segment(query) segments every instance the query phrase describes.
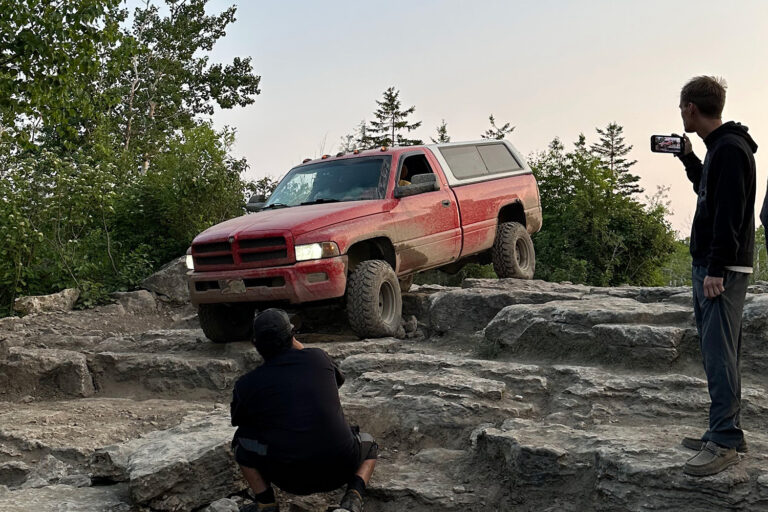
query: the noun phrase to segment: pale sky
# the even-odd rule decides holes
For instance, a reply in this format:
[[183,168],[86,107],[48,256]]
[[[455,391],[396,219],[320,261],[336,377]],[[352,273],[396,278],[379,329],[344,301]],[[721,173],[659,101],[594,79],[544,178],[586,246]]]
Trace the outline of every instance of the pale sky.
[[[623,126],[627,143],[635,146],[630,155],[648,195],[659,185],[670,186],[673,227],[687,236],[695,207],[695,195],[680,163],[671,156],[649,152],[649,136],[682,131],[678,105],[680,88],[690,77],[703,74],[723,76],[729,84],[723,119],[745,123],[760,147],[756,155],[758,170],[757,211],[765,194],[768,171],[768,63],[768,2],[756,0],[735,3],[709,0],[625,1],[444,1],[394,0],[379,2],[326,0],[322,2],[294,1],[240,1],[236,21],[215,48],[212,61],[229,61],[236,56],[252,56],[255,72],[262,76],[261,93],[248,108],[217,112],[213,117],[217,126],[230,125],[238,130],[237,155],[246,157],[250,166],[247,178],[280,177],[304,158],[337,151],[341,136],[351,132],[362,119],[370,120],[383,91],[391,85],[400,90],[403,105],[417,107],[413,119],[424,123],[413,135],[427,141],[443,118],[453,141],[474,140],[488,127],[488,115],[493,112],[498,122],[510,121],[517,128],[508,138],[524,155],[545,149],[556,135],[569,147],[583,131],[590,143],[597,140],[595,129],[614,121]],[[693,133],[694,149],[702,159],[706,148]],[[211,9],[221,10],[233,2],[212,0]]]

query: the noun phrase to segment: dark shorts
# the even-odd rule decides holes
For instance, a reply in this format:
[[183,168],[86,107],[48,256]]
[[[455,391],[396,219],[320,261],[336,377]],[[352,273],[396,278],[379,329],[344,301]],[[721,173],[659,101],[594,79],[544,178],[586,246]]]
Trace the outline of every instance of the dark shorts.
[[293,494],[304,495],[335,490],[348,483],[351,478],[364,461],[377,458],[378,446],[372,436],[366,433],[360,433],[358,427],[351,427],[356,443],[353,453],[333,458],[288,461],[269,455],[260,454],[245,447],[253,447],[250,440],[233,439],[232,446],[237,463],[242,466],[256,469],[265,481],[274,484],[282,490]]

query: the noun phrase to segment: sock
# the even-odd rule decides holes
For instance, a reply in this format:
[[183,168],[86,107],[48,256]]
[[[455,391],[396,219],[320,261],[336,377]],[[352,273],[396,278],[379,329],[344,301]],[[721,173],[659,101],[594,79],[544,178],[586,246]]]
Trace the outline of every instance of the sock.
[[360,495],[362,497],[364,493],[366,485],[363,479],[359,475],[354,475],[352,479],[349,482],[347,486],[347,491],[352,490],[357,491]]
[[276,502],[275,494],[271,486],[265,491],[255,495],[256,502],[263,504],[269,504]]

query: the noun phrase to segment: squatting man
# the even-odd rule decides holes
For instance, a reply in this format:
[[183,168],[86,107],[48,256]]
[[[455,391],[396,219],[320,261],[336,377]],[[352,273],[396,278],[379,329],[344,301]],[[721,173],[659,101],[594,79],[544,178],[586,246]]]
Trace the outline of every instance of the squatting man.
[[231,413],[232,425],[238,427],[232,443],[235,458],[255,496],[255,503],[241,510],[257,512],[275,512],[279,511],[272,484],[289,493],[301,495],[332,491],[347,483],[347,490],[339,506],[328,510],[340,512],[361,512],[364,491],[374,469],[378,447],[371,436],[349,426],[342,411],[338,389],[344,382],[344,376],[327,354],[320,349],[304,347],[293,335],[293,327],[287,314],[280,309],[267,309],[254,317],[252,341],[265,363],[239,379],[234,387]]

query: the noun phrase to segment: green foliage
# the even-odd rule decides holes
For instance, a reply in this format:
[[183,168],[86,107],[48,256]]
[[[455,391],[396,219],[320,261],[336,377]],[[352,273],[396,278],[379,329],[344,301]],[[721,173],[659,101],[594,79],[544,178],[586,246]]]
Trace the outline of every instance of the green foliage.
[[585,138],[582,134],[571,152],[567,152],[559,139],[553,140],[547,151],[534,156],[530,163],[538,180],[543,210],[543,230],[534,236],[537,258],[536,277],[552,281],[567,281],[602,286],[614,286],[622,284],[649,285],[665,284],[660,268],[674,249],[674,235],[665,218],[666,209],[662,203],[645,206],[624,195],[612,193],[611,171],[587,150]]
[[217,133],[206,123],[185,130],[167,141],[168,148],[158,155],[145,175],[139,176],[131,186],[121,194],[115,207],[115,235],[129,247],[151,247],[145,255],[152,264],[160,264],[184,253],[193,237],[211,225],[244,213],[244,185],[239,176],[245,168],[245,161],[228,159],[229,146],[233,136],[232,132]]
[[638,184],[639,176],[630,173],[630,168],[636,164],[636,160],[629,160],[625,158],[634,146],[624,144],[623,127],[614,122],[608,124],[605,129],[595,129],[600,137],[599,142],[591,145],[590,150],[593,155],[599,158],[601,162],[610,172],[609,178],[612,190],[629,197],[644,192]]
[[689,238],[675,241],[674,250],[666,263],[661,270],[665,285],[672,286],[690,286],[692,281],[692,259],[689,247]]
[[463,266],[456,274],[449,274],[439,270],[433,270],[417,274],[414,279],[414,283],[419,284],[436,284],[444,286],[460,286],[464,279],[472,278],[485,279],[495,279],[498,277],[495,273],[491,264],[482,265],[475,263],[470,263]]
[[108,71],[107,61],[110,54],[119,48],[121,39],[119,25],[125,18],[126,12],[119,8],[120,0],[69,0],[65,2],[42,2],[38,0],[0,0],[0,142],[14,142],[16,150],[32,145],[45,135],[66,144],[79,143],[114,100],[108,91],[100,87]]
[[81,289],[81,307],[107,302],[109,292],[133,288],[155,268],[184,252],[192,238],[210,225],[243,213],[245,183],[239,178],[247,163],[230,156],[235,133],[227,129],[217,133],[204,118],[213,112],[214,104],[223,109],[253,103],[260,78],[253,74],[249,59],[233,59],[230,64],[209,63],[209,52],[235,18],[234,7],[217,14],[206,14],[207,0],[166,0],[163,12],[151,2],[135,11],[133,27],[120,27],[127,14],[116,0],[76,0],[54,3],[35,0],[0,1],[0,242],[0,316],[11,311],[14,297],[23,294],[46,294],[72,285]]
[[447,125],[444,119],[443,119],[440,125],[436,129],[437,135],[437,139],[431,138],[432,143],[448,143],[451,139],[447,132]]
[[408,118],[415,110],[414,106],[402,110],[399,91],[390,86],[383,94],[383,99],[377,102],[378,107],[374,114],[375,119],[371,122],[369,127],[363,127],[360,134],[362,148],[373,148],[379,146],[406,146],[423,144],[421,140],[408,138],[400,132],[409,133],[421,126],[421,122],[409,123]]
[[766,233],[765,226],[761,226],[756,230],[755,237],[755,250],[753,268],[752,282],[759,281],[768,281],[768,249],[766,246]]
[[266,176],[256,181],[250,181],[245,184],[246,190],[252,195],[259,197],[261,202],[265,202],[274,191],[277,186],[279,181],[270,176]]
[[514,131],[515,126],[511,126],[510,122],[504,123],[501,127],[497,127],[493,114],[489,115],[490,128],[485,131],[481,136],[481,138],[486,139],[503,140],[506,136],[506,135]]

